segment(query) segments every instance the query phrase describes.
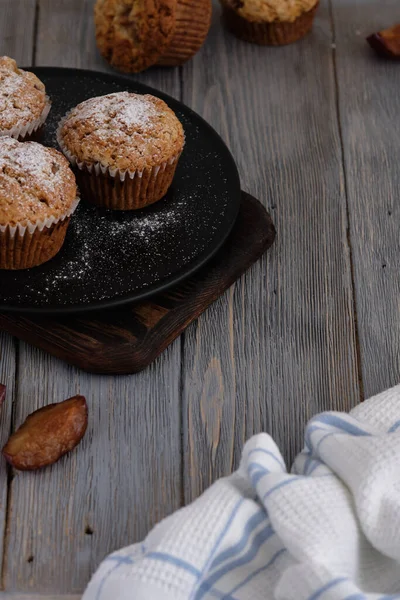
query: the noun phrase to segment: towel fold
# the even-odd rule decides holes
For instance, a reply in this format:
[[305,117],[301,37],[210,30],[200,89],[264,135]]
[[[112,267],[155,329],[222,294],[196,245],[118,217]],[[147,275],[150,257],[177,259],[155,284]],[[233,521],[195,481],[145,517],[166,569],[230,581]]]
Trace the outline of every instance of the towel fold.
[[288,472],[278,448],[270,436],[263,434],[255,436],[245,445],[239,471],[217,482],[191,505],[178,511],[157,525],[142,544],[137,544],[114,553],[104,560],[86,590],[82,600],[386,600],[400,598],[400,385],[367,401],[348,414],[329,412],[314,417],[306,428],[304,449]]

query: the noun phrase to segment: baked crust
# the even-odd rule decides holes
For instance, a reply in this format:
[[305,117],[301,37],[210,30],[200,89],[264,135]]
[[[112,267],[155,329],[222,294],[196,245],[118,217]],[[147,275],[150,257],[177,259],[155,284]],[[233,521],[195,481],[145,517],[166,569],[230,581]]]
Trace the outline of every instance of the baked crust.
[[243,18],[251,22],[275,22],[273,21],[293,22],[302,14],[311,11],[316,5],[319,0],[220,0],[222,5],[234,11]]
[[58,219],[63,217],[72,207],[77,197],[77,189],[75,177],[65,157],[55,149],[45,147],[35,142],[22,143],[10,137],[0,137],[0,226],[15,226],[19,224],[25,226],[28,222],[33,223],[51,218]]
[[177,0],[97,0],[94,8],[97,45],[101,53],[110,64],[122,71],[129,72],[139,72],[156,63],[170,43],[174,34],[176,23],[175,17],[176,13]]
[[152,168],[180,155],[184,144],[184,133],[182,125],[174,113],[163,100],[150,95],[142,95],[126,92],[120,92],[86,100],[68,113],[59,130],[59,142],[64,152],[72,156],[78,162],[83,162],[89,165],[99,163],[106,168],[134,172]]
[[0,132],[4,132],[17,126],[22,128],[40,118],[48,102],[44,85],[33,73],[18,69],[16,61],[6,56],[0,57]]

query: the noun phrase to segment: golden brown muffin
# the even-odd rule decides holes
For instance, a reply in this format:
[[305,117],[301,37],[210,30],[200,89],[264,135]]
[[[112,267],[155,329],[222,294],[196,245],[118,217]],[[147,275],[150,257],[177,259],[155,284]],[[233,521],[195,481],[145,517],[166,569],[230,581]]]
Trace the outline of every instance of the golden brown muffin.
[[77,205],[77,189],[74,175],[66,159],[58,151],[33,142],[22,143],[10,137],[1,137],[0,142],[0,269],[23,269],[39,265],[51,259],[62,247],[70,219]]
[[111,65],[125,72],[139,72],[156,63],[161,54],[168,46],[172,39],[175,25],[176,0],[97,0],[95,7],[96,40],[101,53]]
[[16,61],[3,55],[0,59],[0,136],[8,135],[21,140],[35,132],[42,126],[46,119],[50,110],[50,103],[43,83],[32,73],[18,69]]
[[175,27],[173,37],[168,47],[158,59],[157,64],[163,66],[175,66],[182,65],[196,54],[200,49],[204,43],[210,29],[212,13],[212,4],[211,0],[178,0],[175,15]]
[[173,112],[162,100],[150,95],[142,95],[126,92],[120,92],[86,100],[71,111],[61,123],[57,135],[60,147],[72,164],[78,167],[77,175],[79,185],[85,199],[100,206],[117,210],[132,210],[154,203],[165,195],[172,182],[178,161],[184,146],[184,133],[182,125]]
[[296,41],[303,37],[310,31],[319,2],[318,0],[220,0],[223,8],[223,15],[228,28],[238,37],[246,41],[263,45],[285,45]]
[[182,64],[196,53],[203,43],[209,30],[211,19],[211,0],[97,0],[95,6],[96,39],[100,52],[111,65],[125,72],[139,72],[155,64],[170,65]]

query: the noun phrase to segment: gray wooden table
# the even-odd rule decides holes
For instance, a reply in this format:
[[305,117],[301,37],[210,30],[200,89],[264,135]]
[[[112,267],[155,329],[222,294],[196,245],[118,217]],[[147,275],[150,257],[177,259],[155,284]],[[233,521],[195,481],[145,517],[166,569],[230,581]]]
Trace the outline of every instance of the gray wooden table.
[[[80,392],[88,398],[91,425],[81,447],[52,468],[33,474],[11,474],[0,461],[0,556],[2,597],[71,598],[80,595],[99,561],[110,551],[143,538],[154,523],[199,495],[212,481],[236,468],[244,440],[259,430],[271,432],[289,460],[301,447],[304,422],[316,412],[328,409],[348,410],[362,399],[398,382],[400,326],[400,206],[399,202],[400,114],[400,65],[376,60],[363,40],[366,34],[400,20],[398,0],[322,0],[313,33],[299,44],[279,49],[265,49],[240,42],[222,30],[217,4],[208,43],[192,62],[179,69],[150,70],[137,78],[180,99],[204,116],[224,136],[238,163],[244,188],[262,200],[274,219],[279,234],[273,250],[174,343],[154,365],[141,375],[117,378],[86,375],[9,336],[0,334],[0,380],[8,384],[8,399],[0,414],[0,445],[33,409]],[[92,19],[93,0],[0,0],[0,54],[12,55],[22,65],[52,65],[109,70],[96,51]]]

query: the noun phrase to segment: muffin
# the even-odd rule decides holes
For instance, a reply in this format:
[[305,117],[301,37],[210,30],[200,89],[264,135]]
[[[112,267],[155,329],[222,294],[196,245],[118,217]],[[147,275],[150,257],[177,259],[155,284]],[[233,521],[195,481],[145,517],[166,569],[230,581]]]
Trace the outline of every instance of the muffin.
[[157,64],[163,66],[176,66],[184,64],[198,52],[202,46],[208,34],[211,25],[212,9],[212,4],[211,0],[177,0],[175,19],[175,27],[171,42],[157,60]]
[[266,2],[262,0],[220,0],[223,8],[223,15],[228,29],[238,37],[246,41],[258,44],[276,46],[289,44],[298,40],[303,37],[311,30],[315,14],[319,3],[318,0],[270,0]]
[[35,142],[22,143],[10,137],[1,137],[0,142],[0,269],[24,269],[39,265],[49,260],[56,255],[63,245],[70,218],[78,203],[75,177],[67,161],[61,153],[54,149],[47,148]]
[[10,136],[20,140],[24,140],[37,133],[46,120],[50,110],[50,102],[47,96],[44,84],[32,73],[17,68],[16,61],[3,55],[0,59],[0,136]]
[[126,92],[120,92],[86,100],[67,114],[60,124],[57,135],[59,145],[73,166],[77,166],[76,175],[84,199],[103,208],[118,210],[132,210],[142,208],[159,200],[165,195],[172,182],[180,155],[184,145],[184,133],[182,125],[173,112],[162,100],[150,95],[142,95]]
[[171,66],[183,64],[197,52],[204,42],[210,27],[212,6],[211,0],[159,0],[155,2],[144,0],[97,0],[95,6],[95,20],[97,45],[102,55],[114,67],[125,72],[138,72],[156,64]]

